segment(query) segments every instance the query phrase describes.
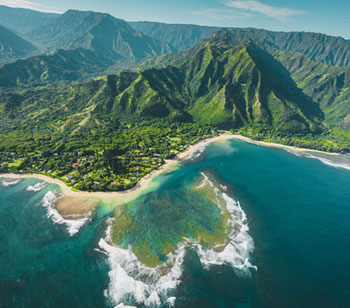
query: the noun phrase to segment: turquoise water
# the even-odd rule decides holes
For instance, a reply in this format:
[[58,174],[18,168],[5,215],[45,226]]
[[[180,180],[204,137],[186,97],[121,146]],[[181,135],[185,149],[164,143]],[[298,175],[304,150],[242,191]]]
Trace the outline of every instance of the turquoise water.
[[[203,257],[194,249],[188,249],[181,265],[182,272],[179,285],[166,296],[176,297],[175,307],[350,307],[350,176],[350,170],[329,166],[316,159],[299,157],[283,150],[261,147],[236,140],[211,144],[199,159],[186,161],[184,166],[168,175],[157,177],[160,187],[137,200],[161,207],[161,200],[165,200],[166,210],[158,221],[165,233],[164,223],[170,224],[175,211],[169,211],[169,204],[173,203],[175,208],[190,198],[185,194],[179,195],[179,191],[192,184],[202,172],[208,171],[228,187],[228,194],[240,203],[242,210],[246,213],[249,228],[248,232],[254,243],[254,249],[249,250],[249,260],[258,270],[249,269],[249,274],[226,264],[203,267]],[[100,240],[105,237],[107,221],[111,214],[102,210],[74,236],[69,235],[65,226],[53,222],[47,215],[47,209],[40,204],[48,190],[54,190],[55,186],[48,186],[39,192],[28,192],[25,188],[39,181],[29,178],[14,186],[0,187],[0,307],[114,307],[117,303],[104,295],[111,295],[111,281],[119,278],[113,276],[112,265],[107,255],[101,251]],[[136,303],[133,296],[126,296],[122,303],[144,308],[145,303]],[[161,297],[161,307],[170,307],[165,297]],[[156,233],[158,228],[153,225],[152,229]],[[148,218],[147,225],[154,222]]]

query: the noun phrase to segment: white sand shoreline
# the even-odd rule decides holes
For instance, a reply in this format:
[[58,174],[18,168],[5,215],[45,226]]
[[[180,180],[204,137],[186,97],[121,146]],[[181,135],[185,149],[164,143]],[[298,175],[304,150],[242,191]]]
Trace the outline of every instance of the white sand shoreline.
[[165,164],[159,168],[151,172],[139,181],[136,186],[128,190],[120,192],[90,192],[74,191],[62,181],[40,174],[0,174],[0,178],[16,179],[37,178],[49,183],[59,185],[63,194],[69,196],[83,198],[90,197],[104,201],[117,198],[132,194],[136,196],[137,195],[148,187],[153,178],[173,167],[198,149],[203,143],[210,143],[230,139],[236,139],[262,146],[285,149],[287,149],[298,152],[312,152],[330,155],[341,155],[337,153],[330,153],[309,149],[298,148],[296,147],[279,144],[252,140],[250,138],[235,134],[225,134],[202,140],[195,144],[190,146],[184,151],[178,154],[174,159],[166,160]]

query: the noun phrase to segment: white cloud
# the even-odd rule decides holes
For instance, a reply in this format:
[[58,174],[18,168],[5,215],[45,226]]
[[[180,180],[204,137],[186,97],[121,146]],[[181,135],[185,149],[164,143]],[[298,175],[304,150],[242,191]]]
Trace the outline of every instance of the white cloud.
[[246,12],[241,12],[237,10],[228,9],[220,9],[208,8],[210,9],[206,9],[199,11],[192,12],[193,15],[203,16],[211,19],[220,20],[232,20],[244,18],[249,18],[253,16],[254,15]]
[[62,12],[57,9],[57,8],[46,6],[33,2],[25,0],[0,0],[0,5],[3,5],[11,7],[19,8],[23,8],[30,9],[43,12],[60,13]]
[[229,7],[248,11],[260,13],[266,16],[282,21],[288,21],[292,17],[296,15],[302,15],[307,13],[304,11],[287,8],[277,7],[271,6],[255,0],[235,0],[233,1],[225,1],[224,4]]

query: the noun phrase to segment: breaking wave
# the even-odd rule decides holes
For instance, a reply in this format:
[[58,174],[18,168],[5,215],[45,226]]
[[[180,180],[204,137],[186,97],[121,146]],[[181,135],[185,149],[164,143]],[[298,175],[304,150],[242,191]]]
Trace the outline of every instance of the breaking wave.
[[329,166],[331,166],[337,168],[342,168],[348,170],[350,170],[350,160],[349,162],[343,161],[336,161],[335,159],[333,160],[318,156],[309,154],[306,154],[305,157],[315,159],[317,159],[323,163]]
[[38,183],[34,185],[28,186],[26,190],[28,191],[35,192],[41,191],[41,190],[47,186],[48,185],[44,182],[38,182]]
[[299,152],[287,149],[286,150],[286,151],[300,157],[308,158],[312,159],[316,159],[327,165],[332,167],[346,169],[346,170],[350,170],[350,156],[347,154],[342,154],[338,156],[333,156],[321,153],[317,154],[316,153],[304,152]]
[[22,181],[19,179],[10,180],[8,179],[4,179],[2,182],[2,186],[5,187],[16,185],[20,182]]
[[211,142],[204,141],[192,152],[184,159],[185,161],[190,160],[195,160],[199,158],[203,154],[207,147],[210,143]]
[[231,217],[228,223],[230,225],[232,230],[229,236],[229,242],[217,252],[216,249],[205,249],[200,245],[196,244],[196,249],[200,257],[200,261],[205,268],[211,265],[218,265],[227,264],[232,266],[239,274],[244,273],[249,275],[250,273],[249,269],[253,269],[257,270],[257,267],[251,264],[250,259],[250,255],[254,249],[254,243],[252,238],[249,234],[249,228],[246,214],[241,207],[239,202],[230,197],[226,192],[227,188],[226,186],[220,185],[221,190],[217,187],[213,183],[206,174],[202,172],[202,175],[207,183],[213,188],[217,198],[222,198],[225,202],[227,210],[231,213]]
[[[180,278],[182,274],[182,270],[181,266],[185,255],[186,246],[184,243],[179,245],[175,253],[169,257],[169,263],[171,263],[171,267],[165,267],[149,268],[139,262],[137,258],[130,249],[122,249],[111,244],[111,225],[107,229],[106,239],[101,239],[99,243],[100,249],[107,255],[111,270],[109,273],[110,282],[105,294],[109,298],[110,298],[117,307],[126,307],[121,305],[129,304],[134,302],[138,303],[142,303],[146,306],[158,306],[165,302],[169,303],[170,308],[174,301],[173,297],[167,298],[168,291],[175,288],[180,282]],[[167,271],[165,275],[161,275],[163,271]]]
[[222,198],[225,202],[228,210],[232,216],[228,223],[232,226],[232,231],[229,235],[229,239],[225,246],[220,249],[203,248],[200,242],[190,239],[186,239],[178,245],[176,250],[173,254],[169,255],[167,263],[156,268],[149,268],[142,264],[132,252],[131,247],[125,249],[114,246],[111,239],[111,220],[107,229],[105,238],[99,241],[99,250],[103,252],[108,256],[108,260],[111,269],[109,273],[110,282],[108,288],[105,292],[105,296],[111,300],[116,307],[128,307],[126,305],[141,304],[146,307],[158,306],[163,304],[169,307],[174,307],[176,298],[170,295],[170,291],[176,288],[180,282],[182,274],[182,264],[188,247],[195,249],[200,259],[201,264],[206,268],[212,265],[220,265],[224,264],[231,265],[238,275],[251,275],[250,269],[258,269],[250,263],[250,255],[254,248],[253,238],[248,234],[249,229],[246,215],[242,209],[239,203],[225,193],[226,187],[217,188],[203,172],[203,176],[214,189],[216,194]]
[[42,206],[47,208],[47,216],[52,219],[54,223],[61,224],[65,224],[67,228],[67,230],[70,235],[71,236],[75,235],[79,231],[82,226],[86,224],[89,220],[89,218],[85,218],[73,220],[68,220],[63,218],[59,213],[55,207],[56,200],[56,196],[52,191],[48,191],[50,192],[47,192],[42,201]]

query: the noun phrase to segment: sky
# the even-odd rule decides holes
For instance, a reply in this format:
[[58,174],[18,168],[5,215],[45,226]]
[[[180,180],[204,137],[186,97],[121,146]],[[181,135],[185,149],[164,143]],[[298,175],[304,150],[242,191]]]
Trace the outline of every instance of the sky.
[[62,13],[69,9],[90,10],[108,13],[116,17],[130,21],[155,21],[169,23],[180,23],[228,27],[252,27],[278,31],[304,31],[319,32],[331,35],[341,36],[350,40],[350,0],[344,0],[228,0],[96,0],[35,0],[31,1],[23,0],[0,0],[0,4],[15,7],[23,7],[41,11]]

